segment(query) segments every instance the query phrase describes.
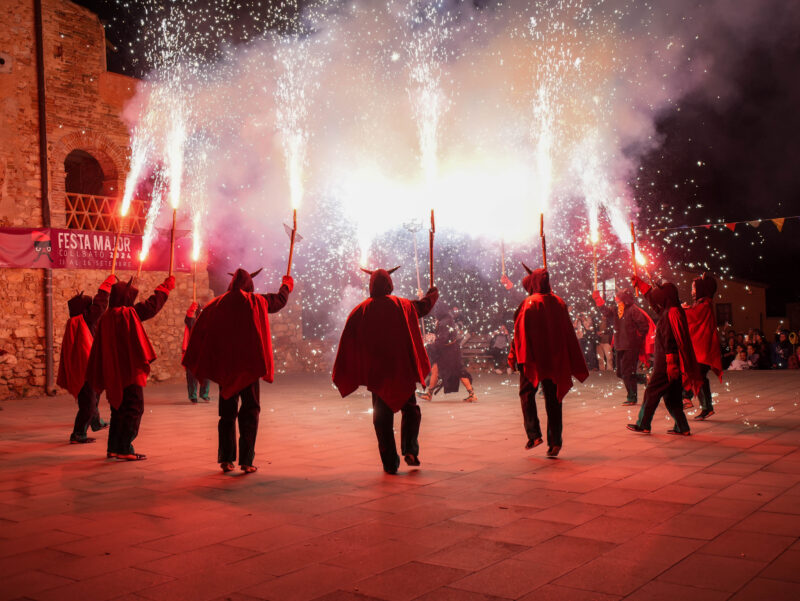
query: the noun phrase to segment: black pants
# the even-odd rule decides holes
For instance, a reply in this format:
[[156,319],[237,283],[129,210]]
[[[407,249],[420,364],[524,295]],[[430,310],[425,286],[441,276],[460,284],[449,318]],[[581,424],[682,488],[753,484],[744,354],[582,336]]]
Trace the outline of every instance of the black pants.
[[107,452],[121,454],[130,454],[134,453],[133,441],[137,437],[143,411],[143,387],[133,384],[123,389],[122,401],[118,409],[111,408],[111,417],[108,436]]
[[638,425],[645,429],[651,429],[653,416],[660,401],[663,397],[665,406],[675,422],[674,430],[680,432],[686,432],[690,430],[688,422],[683,410],[682,389],[682,383],[680,379],[670,381],[665,373],[658,373],[654,372],[645,390],[643,403],[639,413]]
[[[547,417],[547,438],[548,446],[562,446],[562,407],[557,398],[557,386],[550,380],[542,380],[541,384],[543,388],[545,399],[545,406]],[[535,398],[538,387],[533,385],[524,374],[520,371],[520,387],[519,392],[526,434],[531,441],[542,437],[542,433],[536,405]]]
[[77,398],[78,407],[71,439],[85,439],[90,425],[94,431],[100,430],[104,424],[100,418],[98,405],[99,397],[87,381],[80,391]]
[[[397,451],[394,434],[394,414],[392,410],[380,397],[373,392],[372,396],[373,410],[373,423],[378,441],[379,450],[384,469],[391,472],[396,471],[399,464],[399,458]],[[400,410],[402,414],[401,427],[401,451],[403,455],[409,454],[419,456],[419,447],[418,438],[421,421],[421,411],[416,401],[415,395],[412,395]]]
[[[218,463],[236,462],[236,424],[238,419],[239,433],[239,465],[252,467],[254,459],[254,450],[258,428],[260,412],[260,383],[258,379],[254,383],[229,398],[224,398],[220,389],[219,400],[219,413],[218,432],[219,436],[218,453]],[[238,406],[241,399],[241,407]]]
[[[709,365],[699,363],[700,373],[703,380],[702,386],[697,395],[701,410],[708,411],[713,410],[713,404],[708,373],[711,369]],[[693,392],[690,390],[683,392],[683,397],[689,399],[693,398]]]
[[202,381],[198,381],[190,371],[187,368],[185,371],[186,375],[188,398],[191,400],[196,400],[198,395],[198,386],[201,399],[209,400],[210,381],[206,380]]
[[627,392],[628,400],[637,400],[637,381],[636,372],[639,356],[638,350],[616,350],[616,356],[617,376],[622,379]]

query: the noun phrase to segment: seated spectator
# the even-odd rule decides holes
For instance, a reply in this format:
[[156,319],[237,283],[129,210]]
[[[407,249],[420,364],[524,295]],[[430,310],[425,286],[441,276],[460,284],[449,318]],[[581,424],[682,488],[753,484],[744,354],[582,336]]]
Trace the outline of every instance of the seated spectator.
[[742,350],[737,354],[737,356],[731,363],[728,369],[733,371],[748,370],[750,369],[750,364],[747,359],[747,355],[746,351]]
[[795,353],[790,356],[788,363],[788,369],[800,369],[800,345],[795,349]]
[[772,346],[772,367],[779,369],[786,369],[788,364],[788,359],[793,353],[793,348],[791,343],[788,338],[788,330],[777,329],[775,337],[775,342]]
[[723,369],[727,369],[730,365],[732,361],[736,358],[736,349],[735,338],[733,335],[729,334],[726,341],[723,345],[722,352],[722,359]]
[[759,365],[760,356],[756,349],[754,344],[751,343],[747,345],[747,361],[750,363],[751,369],[759,369],[758,365]]

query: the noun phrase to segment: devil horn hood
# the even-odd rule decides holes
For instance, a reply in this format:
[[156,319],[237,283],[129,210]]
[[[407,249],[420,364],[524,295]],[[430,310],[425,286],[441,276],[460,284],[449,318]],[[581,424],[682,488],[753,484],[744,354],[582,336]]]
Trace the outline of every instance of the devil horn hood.
[[251,274],[242,268],[238,268],[235,272],[230,274],[232,278],[228,288],[229,291],[238,290],[246,292],[253,292],[254,288],[253,282],[253,278],[259,274],[263,268],[256,271]]
[[523,288],[530,294],[547,294],[551,293],[551,289],[549,281],[549,274],[547,270],[542,268],[534,270],[529,270],[529,274],[523,280]]
[[391,294],[393,290],[393,282],[390,274],[394,273],[401,266],[397,266],[389,270],[383,269],[379,269],[371,271],[364,268],[360,268],[364,272],[370,274],[370,284],[369,282],[370,297],[374,298]]
[[133,284],[133,276],[126,282],[118,282],[112,285],[109,301],[109,307],[113,308],[133,305],[138,294],[138,289]]
[[528,275],[532,274],[534,272],[523,262],[521,262],[521,263],[523,267],[526,271]]
[[71,298],[67,301],[70,318],[85,314],[91,304],[92,300],[89,296],[83,294],[83,290]]

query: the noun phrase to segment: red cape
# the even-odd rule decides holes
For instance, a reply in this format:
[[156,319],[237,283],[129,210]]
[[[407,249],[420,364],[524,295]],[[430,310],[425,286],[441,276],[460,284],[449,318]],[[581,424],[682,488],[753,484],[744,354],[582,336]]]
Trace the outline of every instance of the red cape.
[[362,385],[377,395],[396,413],[414,393],[417,382],[423,383],[430,370],[430,364],[422,340],[417,313],[411,301],[390,295],[367,299],[356,307],[349,315],[341,336],[332,375],[332,379],[342,397],[349,395]]
[[88,363],[92,346],[93,337],[82,315],[78,315],[68,320],[62,340],[60,361],[57,379],[57,385],[65,389],[76,398],[86,381]]
[[557,385],[557,397],[560,402],[572,386],[572,376],[582,382],[588,377],[589,373],[565,304],[560,298],[552,294],[543,294],[535,293],[523,301],[515,322],[513,349],[516,363],[522,366],[526,377],[536,387],[541,380],[549,379]]
[[687,321],[681,308],[677,307],[671,307],[668,311],[668,315],[669,323],[676,341],[678,348],[682,374],[683,385],[684,389],[693,391],[696,395],[702,386],[703,381],[700,376],[700,370],[694,352],[688,325]]
[[145,387],[150,368],[150,363],[156,359],[155,353],[136,312],[133,307],[115,307],[106,311],[99,321],[95,340],[91,351],[87,372],[87,380],[98,394],[105,390],[107,398],[112,407],[118,409],[122,401],[122,394],[125,387],[135,384]]
[[655,350],[655,346],[656,324],[645,311],[638,307],[634,307],[638,310],[645,316],[648,322],[648,331],[643,342],[643,346],[640,352],[639,358],[642,363],[649,365],[650,359],[653,355]]
[[274,374],[273,354],[268,315],[268,302],[262,295],[234,289],[211,301],[200,315],[192,328],[182,363],[199,381],[210,380],[219,384],[223,398],[230,398],[260,378],[272,383]]
[[702,299],[694,305],[685,309],[689,331],[697,361],[702,364],[710,366],[712,371],[722,380],[722,367],[721,348],[713,307],[713,302],[709,299]]

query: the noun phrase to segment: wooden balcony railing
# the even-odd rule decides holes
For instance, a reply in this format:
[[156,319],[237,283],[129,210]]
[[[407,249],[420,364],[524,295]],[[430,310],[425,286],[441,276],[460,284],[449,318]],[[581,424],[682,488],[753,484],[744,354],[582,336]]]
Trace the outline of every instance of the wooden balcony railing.
[[[71,229],[102,231],[116,231],[118,226],[120,198],[71,193],[66,193],[64,215],[66,228]],[[128,214],[122,224],[122,232],[141,235],[144,229],[148,205],[148,201],[137,199],[133,199]]]

